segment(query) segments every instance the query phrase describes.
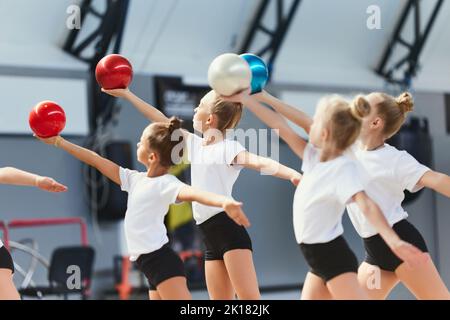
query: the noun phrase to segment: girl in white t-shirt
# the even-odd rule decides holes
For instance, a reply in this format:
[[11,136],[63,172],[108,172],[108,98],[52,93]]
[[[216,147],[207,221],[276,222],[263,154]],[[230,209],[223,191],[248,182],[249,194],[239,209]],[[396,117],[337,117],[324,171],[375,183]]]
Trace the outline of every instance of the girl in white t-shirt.
[[[450,177],[444,174],[433,171],[420,163],[406,151],[400,151],[384,142],[398,132],[405,121],[407,113],[413,110],[413,99],[409,93],[404,93],[396,98],[383,93],[371,93],[367,97],[372,109],[371,113],[364,119],[359,141],[352,149],[351,155],[357,160],[361,177],[369,195],[378,202],[391,226],[405,240],[418,247],[423,251],[428,252],[425,242],[419,231],[405,219],[409,216],[402,207],[402,202],[404,198],[404,189],[415,193],[426,186],[450,198]],[[411,269],[396,257],[392,253],[377,233],[367,222],[358,209],[350,204],[348,211],[351,219],[358,233],[363,237],[367,255],[365,260],[359,268],[359,277],[362,284],[369,283],[375,271],[381,275],[381,287],[373,289],[367,287],[369,295],[374,299],[385,299],[391,291],[400,281],[419,299],[450,299],[450,293],[441,278],[431,258],[419,268]]]
[[294,212],[293,216],[295,236],[310,269],[306,277],[302,293],[302,299],[363,299],[369,297],[359,284],[357,276],[358,265],[356,257],[343,238],[342,216],[348,203],[355,203],[398,256],[412,265],[420,264],[425,258],[424,254],[411,245],[401,240],[389,225],[378,206],[367,195],[359,179],[356,164],[343,153],[356,141],[360,131],[362,118],[369,114],[370,106],[364,98],[358,97],[350,104],[338,95],[322,98],[317,107],[311,126],[309,143],[300,138],[279,115],[261,105],[255,96],[249,96],[246,92],[228,99],[235,101],[240,101],[269,126],[280,130],[280,135],[303,161],[302,167],[303,176],[294,198]]
[[[450,177],[444,174],[433,171],[421,164],[405,151],[400,151],[384,142],[398,132],[405,121],[407,113],[413,110],[413,99],[409,93],[404,93],[396,98],[383,93],[371,93],[366,98],[372,107],[369,115],[363,119],[359,141],[348,150],[348,155],[356,160],[359,176],[368,195],[377,202],[389,223],[402,239],[412,244],[424,252],[428,252],[424,239],[416,228],[406,220],[407,214],[402,207],[402,202],[404,198],[404,189],[414,193],[425,186],[450,198]],[[419,299],[449,299],[450,295],[428,253],[426,262],[415,268],[411,268],[394,254],[355,204],[349,204],[347,208],[350,217],[359,235],[363,238],[366,251],[366,258],[358,270],[358,278],[361,285],[372,299],[385,299],[400,280]],[[311,130],[312,119],[302,111],[287,104],[265,92],[257,97],[259,101],[271,105],[278,112],[308,132]]]
[[[63,192],[67,190],[67,187],[57,182],[51,178],[39,176],[37,175],[10,167],[3,168],[0,168],[0,184],[27,186],[33,186],[49,192]],[[13,282],[14,264],[11,256],[0,239],[0,300],[19,300],[20,296],[15,287]]]
[[[193,121],[195,130],[202,133],[202,138],[184,130],[183,133],[187,140],[188,159],[191,163],[191,177],[193,186],[212,191],[227,196],[231,196],[233,187],[242,167],[249,168],[289,180],[297,184],[301,175],[296,171],[286,167],[273,160],[250,153],[238,142],[224,137],[226,131],[235,128],[239,121],[242,113],[242,104],[226,101],[211,91],[201,100],[200,104],[195,110]],[[247,231],[230,220],[221,208],[194,203],[193,207],[194,217],[201,230],[206,248],[205,257],[205,270],[207,287],[211,299],[227,300],[234,299],[236,294],[240,300],[260,299],[258,284],[252,256],[252,243]],[[111,95],[124,98],[133,104],[150,121],[168,122],[168,118],[157,109],[141,100],[128,90],[119,89],[115,90],[103,91]]]
[[145,129],[137,146],[137,160],[147,168],[146,172],[141,172],[125,169],[91,151],[73,144],[65,140],[61,136],[41,140],[64,150],[85,163],[94,167],[114,182],[120,185],[123,191],[128,192],[127,211],[125,217],[125,233],[130,260],[135,261],[139,269],[147,277],[150,287],[150,299],[154,300],[165,299],[191,299],[187,286],[183,263],[179,257],[168,245],[167,231],[164,224],[164,218],[171,204],[186,201],[196,201],[203,204],[220,208],[227,213],[230,218],[242,227],[250,225],[241,209],[242,203],[235,202],[231,197],[227,197],[210,192],[201,191],[183,183],[174,176],[168,174],[169,169],[183,152],[174,152],[178,146],[182,148],[184,141],[182,134],[176,139],[172,139],[181,125],[180,119],[172,118],[168,122],[151,124]]

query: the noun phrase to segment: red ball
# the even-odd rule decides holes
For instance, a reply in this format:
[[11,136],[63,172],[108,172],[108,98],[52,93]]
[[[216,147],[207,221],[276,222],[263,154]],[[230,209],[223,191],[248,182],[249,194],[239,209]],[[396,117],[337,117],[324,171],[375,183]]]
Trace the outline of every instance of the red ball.
[[38,136],[42,138],[48,138],[59,135],[64,128],[66,123],[66,116],[64,111],[59,105],[54,102],[50,101],[44,101],[39,103],[34,107],[30,113],[29,118],[29,123],[30,127],[34,133]]
[[132,66],[128,60],[124,57],[115,53],[110,55],[106,56],[97,64],[95,73],[98,84],[103,88],[107,90],[116,89],[124,89],[128,87],[132,80],[133,76],[133,71]]

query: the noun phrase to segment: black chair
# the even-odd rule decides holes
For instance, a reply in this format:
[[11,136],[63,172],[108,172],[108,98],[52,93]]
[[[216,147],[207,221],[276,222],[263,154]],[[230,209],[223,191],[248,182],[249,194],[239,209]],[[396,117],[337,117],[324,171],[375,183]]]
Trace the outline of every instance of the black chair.
[[22,297],[36,297],[40,299],[46,296],[63,296],[66,301],[69,295],[78,294],[84,301],[89,297],[91,281],[92,277],[95,252],[93,248],[88,246],[75,246],[71,247],[62,247],[55,250],[52,255],[48,273],[49,286],[37,286],[25,288],[18,290]]

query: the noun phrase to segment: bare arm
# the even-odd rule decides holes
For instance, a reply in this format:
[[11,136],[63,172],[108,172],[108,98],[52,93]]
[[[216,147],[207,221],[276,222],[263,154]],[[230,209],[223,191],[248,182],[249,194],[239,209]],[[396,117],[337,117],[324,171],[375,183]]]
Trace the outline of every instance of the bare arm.
[[264,91],[261,93],[256,95],[256,97],[259,101],[271,106],[278,112],[291,121],[297,125],[301,127],[309,134],[312,123],[312,119],[305,113],[297,108],[293,107],[286,103],[271,95],[268,92]]
[[242,203],[238,202],[233,199],[220,195],[213,193],[200,190],[187,185],[181,189],[177,199],[179,201],[191,202],[195,201],[204,205],[216,207],[220,207],[238,224],[246,227],[250,227],[250,222],[242,210]]
[[62,192],[67,190],[67,187],[57,182],[51,178],[41,176],[31,173],[14,168],[10,167],[0,168],[0,184],[16,185],[21,186],[32,186],[37,187],[43,190],[51,192]]
[[137,96],[127,88],[128,89],[119,89],[109,90],[101,89],[105,93],[111,95],[115,97],[123,98],[128,101],[141,113],[150,121],[155,122],[169,122],[169,118],[165,116],[162,112],[150,104],[144,101]]
[[38,175],[10,167],[0,168],[0,183],[3,184],[23,186],[37,186],[37,181],[40,177]]
[[59,136],[46,139],[37,138],[47,144],[54,145],[59,148],[65,151],[84,163],[97,169],[104,175],[117,184],[121,185],[120,184],[119,166],[113,162],[109,160],[102,157],[96,153],[92,151],[69,142]]
[[281,164],[280,163],[269,158],[262,157],[251,153],[247,151],[243,151],[237,155],[234,161],[235,164],[242,166],[246,168],[255,170],[268,175],[272,175],[286,180],[290,180],[294,185],[298,185],[302,177],[300,173],[295,170]]
[[418,186],[427,187],[445,196],[450,198],[450,176],[439,172],[433,171],[427,171],[418,182]]
[[371,224],[378,232],[390,247],[391,246],[401,239],[397,235],[392,229],[384,216],[381,211],[379,207],[374,201],[369,198],[365,192],[360,192],[354,195],[354,200],[357,204],[365,216]]
[[[155,107],[148,103],[144,101],[128,89],[120,89],[106,90],[102,88],[102,92],[118,98],[123,98],[128,101],[147,119],[152,122],[168,122],[171,120],[159,110]],[[187,139],[190,132],[184,129],[182,129],[183,136]]]
[[357,204],[365,216],[395,254],[401,259],[411,266],[419,265],[427,259],[426,255],[418,249],[410,244],[401,240],[389,224],[378,205],[374,201],[369,198],[365,192],[360,192],[354,195],[353,199]]
[[303,158],[304,150],[307,144],[305,140],[303,139],[293,130],[282,116],[259,102],[255,95],[249,96],[249,90],[245,90],[233,96],[223,96],[223,99],[230,101],[242,103],[264,123],[269,127],[277,130],[280,137],[288,144],[291,149],[298,157]]
[[305,140],[296,133],[289,125],[279,114],[268,108],[264,106],[258,101],[252,97],[248,97],[243,100],[243,102],[247,108],[251,111],[262,121],[268,126],[274,129],[279,129],[279,136],[288,144],[291,149],[298,157],[303,158],[304,150],[307,144]]

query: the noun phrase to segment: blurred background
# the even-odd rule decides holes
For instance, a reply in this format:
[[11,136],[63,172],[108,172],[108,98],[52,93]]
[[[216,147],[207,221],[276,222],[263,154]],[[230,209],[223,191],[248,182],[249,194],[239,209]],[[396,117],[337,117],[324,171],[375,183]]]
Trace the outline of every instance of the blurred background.
[[[89,244],[96,251],[92,274],[81,295],[93,299],[143,299],[147,298],[145,283],[134,267],[127,262],[122,223],[126,207],[126,194],[67,154],[36,142],[28,125],[28,112],[40,100],[57,100],[67,113],[67,125],[63,134],[76,143],[84,145],[128,168],[143,169],[136,161],[135,146],[147,121],[127,103],[103,95],[99,90],[93,72],[98,61],[108,53],[121,53],[133,64],[134,76],[131,89],[140,97],[169,114],[183,118],[187,127],[191,126],[193,110],[204,93],[208,91],[207,70],[212,60],[220,54],[250,52],[261,56],[269,66],[271,78],[266,90],[311,114],[318,99],[325,94],[338,93],[345,96],[382,90],[395,95],[409,89],[415,97],[416,108],[409,121],[392,143],[437,170],[450,174],[450,2],[434,0],[149,0],[0,0],[0,166],[12,166],[53,177],[69,186],[68,193],[55,195],[47,194],[31,189],[0,186],[0,219],[9,227],[9,238],[15,262],[24,270],[15,274],[16,285],[22,289],[48,285],[49,271],[58,266],[55,250],[84,244],[80,226],[86,226]],[[249,232],[253,242],[255,263],[264,299],[298,299],[307,267],[295,241],[292,225],[292,200],[295,189],[289,183],[253,172],[243,171],[234,188],[234,196],[245,203],[244,209],[252,222]],[[446,285],[450,285],[450,200],[426,190],[416,195],[407,195],[405,206],[411,220],[423,234]],[[195,299],[206,299],[201,252],[202,248],[189,205],[171,208],[166,221],[173,246],[185,259],[191,288]],[[345,236],[360,260],[365,258],[361,241],[345,216]],[[280,143],[280,162],[299,170],[302,164],[284,143]],[[266,127],[246,111],[239,127],[245,129]],[[400,284],[391,294],[390,299],[410,299],[414,297]],[[184,181],[190,182],[189,167],[174,167],[172,172]],[[66,219],[47,221],[40,226],[22,224],[14,219]]]

